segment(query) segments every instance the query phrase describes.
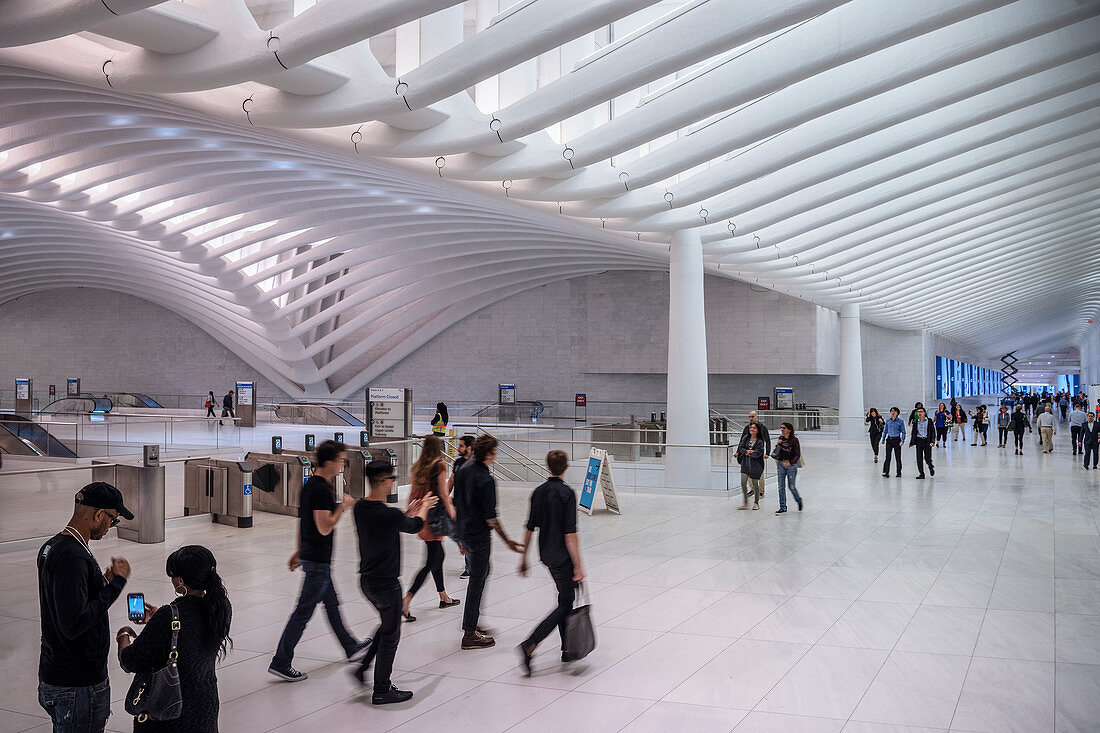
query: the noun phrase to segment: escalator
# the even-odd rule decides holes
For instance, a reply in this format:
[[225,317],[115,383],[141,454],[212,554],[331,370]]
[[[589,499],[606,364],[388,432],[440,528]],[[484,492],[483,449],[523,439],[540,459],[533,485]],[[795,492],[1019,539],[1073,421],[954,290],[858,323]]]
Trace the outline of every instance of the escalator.
[[[65,458],[77,458],[76,452],[52,435],[46,428],[23,416],[5,414],[0,417],[0,449],[15,455],[35,455]],[[9,435],[17,441],[19,446],[9,438],[4,440]],[[29,447],[33,449],[26,453]]]
[[285,403],[273,405],[274,413],[279,421],[289,423],[323,425],[365,427],[364,421],[356,417],[342,407],[320,403],[302,403]]
[[113,407],[113,401],[106,397],[81,396],[77,397],[64,397],[53,402],[41,409],[39,413],[70,414],[95,414],[104,415],[110,412]]
[[115,406],[130,408],[146,408],[163,409],[163,406],[147,395],[140,393],[107,393],[104,397],[112,401]]

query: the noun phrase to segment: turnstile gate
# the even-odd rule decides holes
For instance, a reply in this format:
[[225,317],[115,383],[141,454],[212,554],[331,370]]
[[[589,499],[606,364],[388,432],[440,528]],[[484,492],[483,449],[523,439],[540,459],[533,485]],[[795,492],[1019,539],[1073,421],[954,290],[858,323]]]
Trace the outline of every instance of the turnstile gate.
[[244,458],[253,465],[253,509],[290,516],[297,516],[299,511],[301,491],[305,481],[311,475],[312,463],[306,453],[286,451],[279,454],[249,452]]
[[184,462],[184,516],[206,513],[212,514],[212,521],[241,528],[253,527],[253,466],[247,462],[206,459],[194,459]]

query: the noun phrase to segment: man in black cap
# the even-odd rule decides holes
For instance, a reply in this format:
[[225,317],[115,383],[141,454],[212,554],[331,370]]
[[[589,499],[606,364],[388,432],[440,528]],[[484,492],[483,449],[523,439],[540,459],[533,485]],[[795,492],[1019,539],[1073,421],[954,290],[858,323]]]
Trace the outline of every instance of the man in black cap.
[[393,483],[396,479],[392,465],[388,461],[376,460],[366,465],[365,473],[370,485],[369,495],[356,502],[353,511],[359,540],[361,588],[366,598],[379,611],[381,626],[373,633],[373,642],[355,675],[360,684],[365,684],[366,671],[376,658],[372,703],[376,705],[404,702],[414,696],[411,691],[400,690],[390,682],[392,669],[400,637],[403,594],[399,580],[401,569],[401,546],[400,533],[415,534],[425,525],[428,511],[439,500],[434,494],[410,503],[408,515],[385,503],[388,495],[396,492]]
[[135,517],[124,505],[121,492],[107,482],[93,482],[76,494],[74,513],[65,528],[42,546],[37,556],[42,634],[39,673],[39,703],[48,712],[56,731],[74,731],[98,733],[104,730],[110,713],[110,695],[107,665],[110,643],[108,608],[118,598],[130,574],[130,564],[122,557],[112,557],[110,566],[101,571],[89,547],[90,541],[101,539],[123,519],[131,520]]

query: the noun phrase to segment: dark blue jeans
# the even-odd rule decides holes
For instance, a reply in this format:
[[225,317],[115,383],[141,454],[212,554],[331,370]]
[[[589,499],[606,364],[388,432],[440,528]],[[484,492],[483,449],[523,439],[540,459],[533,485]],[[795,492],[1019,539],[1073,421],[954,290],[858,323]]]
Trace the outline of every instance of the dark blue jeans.
[[305,575],[297,605],[289,619],[279,642],[272,664],[277,667],[283,668],[290,665],[293,658],[294,650],[318,604],[324,604],[329,624],[349,658],[359,645],[345,628],[339,609],[339,601],[331,577],[331,569],[329,564],[304,561],[300,563]]
[[44,682],[39,683],[39,704],[49,715],[53,724],[53,733],[103,733],[110,714],[110,695],[109,680],[106,679],[96,685],[81,687],[66,687],[51,685]]

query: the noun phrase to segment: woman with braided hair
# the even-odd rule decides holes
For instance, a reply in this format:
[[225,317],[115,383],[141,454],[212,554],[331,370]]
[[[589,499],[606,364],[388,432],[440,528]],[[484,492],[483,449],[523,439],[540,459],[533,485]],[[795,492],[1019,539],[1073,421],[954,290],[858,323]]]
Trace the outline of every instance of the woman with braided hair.
[[[166,559],[166,571],[179,597],[171,604],[177,610],[180,624],[177,647],[182,709],[180,716],[174,720],[134,722],[134,733],[158,732],[218,733],[219,700],[215,665],[232,645],[229,633],[233,610],[216,566],[216,560],[210,550],[197,544],[179,548]],[[116,636],[119,660],[124,670],[131,673],[152,672],[162,668],[168,660],[172,634],[172,610],[168,605],[158,608],[146,604],[145,628],[139,636],[131,626],[122,627]]]

